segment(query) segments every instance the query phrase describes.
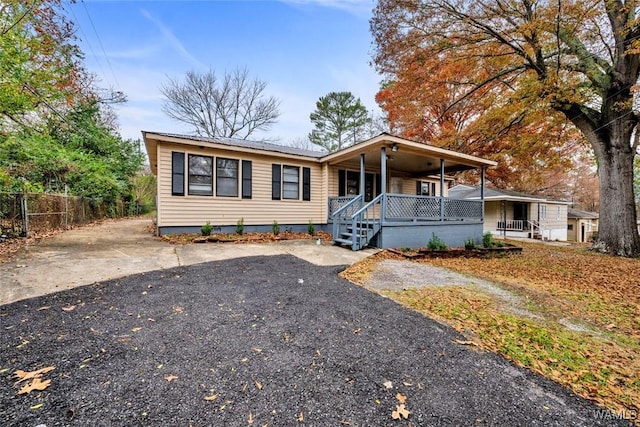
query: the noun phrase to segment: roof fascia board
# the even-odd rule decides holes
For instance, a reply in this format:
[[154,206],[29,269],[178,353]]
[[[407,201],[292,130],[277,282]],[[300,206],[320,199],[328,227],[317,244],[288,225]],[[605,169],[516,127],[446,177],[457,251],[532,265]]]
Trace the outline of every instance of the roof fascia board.
[[185,145],[210,148],[234,152],[240,152],[253,154],[258,153],[272,157],[286,158],[298,160],[302,160],[315,163],[321,163],[321,158],[274,151],[266,150],[258,148],[242,147],[229,144],[215,143],[207,141],[195,140],[163,135],[148,132],[144,134],[145,144],[148,137],[149,138],[159,142]]
[[496,166],[497,162],[470,155],[465,154],[425,144],[386,134],[382,134],[368,140],[351,146],[337,152],[331,153],[321,158],[325,162],[332,162],[338,159],[348,158],[352,155],[357,153],[377,144],[386,143],[396,143],[427,154],[433,157],[437,157],[464,162],[477,166]]

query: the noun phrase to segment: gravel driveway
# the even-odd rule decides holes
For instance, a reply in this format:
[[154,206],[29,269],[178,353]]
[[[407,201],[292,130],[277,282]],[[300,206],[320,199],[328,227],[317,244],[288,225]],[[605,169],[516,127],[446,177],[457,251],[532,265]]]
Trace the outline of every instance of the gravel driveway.
[[[597,419],[598,407],[542,377],[516,367],[498,356],[455,342],[465,339],[453,330],[336,276],[341,267],[314,265],[289,254],[224,260],[133,275],[0,306],[0,426],[195,426],[298,425],[331,426],[436,425],[563,426],[629,425],[621,421]],[[15,370],[31,371],[50,366],[56,367],[41,377],[52,381],[45,390],[18,395],[21,384],[15,384]],[[402,400],[409,413],[408,419],[392,419]]]

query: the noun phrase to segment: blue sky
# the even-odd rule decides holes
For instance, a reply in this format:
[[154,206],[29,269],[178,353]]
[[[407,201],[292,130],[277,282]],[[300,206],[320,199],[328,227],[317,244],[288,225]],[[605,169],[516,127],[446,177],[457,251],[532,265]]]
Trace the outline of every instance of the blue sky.
[[204,72],[212,68],[220,77],[227,71],[246,67],[251,75],[267,82],[266,94],[280,98],[282,114],[277,122],[268,132],[254,135],[252,139],[268,138],[284,144],[307,135],[312,129],[309,117],[319,97],[331,91],[350,91],[370,109],[378,111],[374,98],[381,79],[369,65],[372,49],[369,22],[374,0],[159,1],[79,0],[74,4],[65,3],[68,16],[76,25],[79,45],[84,53],[86,67],[100,78],[100,85],[122,91],[128,96],[128,103],[117,108],[121,133],[126,138],[141,138],[140,130],[185,133],[190,130],[161,112],[162,96],[159,89],[168,77],[181,78],[189,70]]

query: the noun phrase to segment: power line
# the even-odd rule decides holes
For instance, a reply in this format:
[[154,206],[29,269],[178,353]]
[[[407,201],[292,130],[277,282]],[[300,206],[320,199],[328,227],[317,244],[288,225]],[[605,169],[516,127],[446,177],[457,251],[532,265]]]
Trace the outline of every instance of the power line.
[[107,64],[116,84],[116,86],[121,93],[122,91],[121,87],[113,68],[100,37],[95,26],[95,25],[84,0],[80,0],[83,6],[97,40]]

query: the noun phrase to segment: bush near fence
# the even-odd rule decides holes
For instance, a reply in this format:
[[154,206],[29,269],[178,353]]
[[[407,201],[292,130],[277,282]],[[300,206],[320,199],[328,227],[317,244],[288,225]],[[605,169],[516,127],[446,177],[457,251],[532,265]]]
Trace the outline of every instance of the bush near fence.
[[[38,193],[16,194],[0,193],[0,223],[1,233],[10,237],[26,236],[27,233],[34,233],[65,229],[77,225],[87,224],[100,219],[133,216],[143,214],[153,210],[154,206],[140,204],[136,202],[98,203],[92,200],[79,196],[73,196],[62,194]],[[27,221],[25,228],[25,212]]]

